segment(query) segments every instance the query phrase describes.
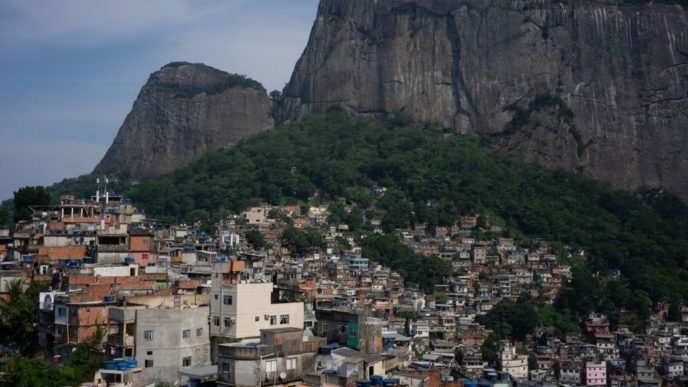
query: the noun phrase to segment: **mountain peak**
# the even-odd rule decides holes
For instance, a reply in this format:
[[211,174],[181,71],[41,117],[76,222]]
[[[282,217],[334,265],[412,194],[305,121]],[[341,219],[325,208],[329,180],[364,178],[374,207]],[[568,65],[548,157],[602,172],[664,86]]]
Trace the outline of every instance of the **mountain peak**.
[[136,180],[169,172],[199,158],[209,151],[231,145],[245,137],[273,127],[271,113],[272,103],[261,83],[241,75],[231,74],[206,65],[183,62],[172,62],[151,74],[138,96],[107,153],[95,169],[95,173],[115,173],[127,178]]

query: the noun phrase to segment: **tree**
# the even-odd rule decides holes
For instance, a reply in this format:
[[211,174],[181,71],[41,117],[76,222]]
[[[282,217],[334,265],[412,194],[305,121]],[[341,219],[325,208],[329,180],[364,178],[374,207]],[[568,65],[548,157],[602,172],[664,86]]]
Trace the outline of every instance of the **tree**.
[[37,337],[36,333],[39,292],[47,290],[47,283],[38,282],[34,282],[24,291],[24,283],[20,280],[15,280],[8,284],[6,299],[0,299],[0,325],[2,328],[0,331],[0,343],[4,345],[12,344],[16,344],[20,353],[25,354],[31,354],[37,349]]
[[442,291],[435,291],[434,295],[435,299],[435,302],[438,304],[446,304],[448,300],[448,297],[446,293]]
[[14,221],[16,222],[20,220],[30,220],[32,216],[31,206],[49,206],[51,199],[50,193],[42,186],[25,186],[14,192],[14,206],[15,212]]
[[55,372],[50,372],[52,371],[44,360],[39,358],[32,358],[19,355],[12,358],[6,366],[6,371],[11,384],[18,387],[24,387],[43,386],[58,385],[60,378],[56,378]]
[[281,91],[277,90],[274,90],[269,93],[269,97],[271,98],[272,102],[272,118],[276,126],[283,122],[283,112],[284,98]]
[[10,224],[12,219],[9,208],[3,203],[0,206],[0,228],[11,225]]
[[289,248],[292,253],[298,255],[302,255],[311,250],[321,248],[323,244],[322,235],[318,230],[309,229],[302,231],[290,225],[285,228],[282,237],[283,245]]
[[254,249],[258,250],[266,247],[266,243],[264,237],[260,231],[256,230],[249,230],[245,232],[244,236],[247,242],[252,245]]

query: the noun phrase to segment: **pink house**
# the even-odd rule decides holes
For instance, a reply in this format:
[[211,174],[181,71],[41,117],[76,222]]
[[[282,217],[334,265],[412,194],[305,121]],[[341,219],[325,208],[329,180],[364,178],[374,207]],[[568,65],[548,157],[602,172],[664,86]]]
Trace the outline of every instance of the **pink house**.
[[586,362],[586,386],[606,386],[607,382],[607,371],[605,362],[596,363],[590,362]]

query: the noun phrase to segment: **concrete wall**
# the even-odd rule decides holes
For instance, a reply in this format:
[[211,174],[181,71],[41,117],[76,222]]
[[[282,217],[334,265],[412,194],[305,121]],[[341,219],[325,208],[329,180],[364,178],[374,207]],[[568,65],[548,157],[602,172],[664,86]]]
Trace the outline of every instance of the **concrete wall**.
[[[177,379],[177,372],[181,368],[185,357],[191,357],[191,367],[198,367],[210,364],[210,348],[208,332],[208,320],[209,307],[203,307],[176,309],[145,309],[136,311],[137,330],[136,335],[136,357],[141,367],[145,367],[145,360],[153,360],[153,368],[144,368],[143,379],[154,381],[165,381],[173,384]],[[153,340],[144,339],[144,331],[153,331]],[[190,330],[189,338],[183,338],[183,330]],[[202,330],[201,335],[197,335],[197,328]]]
[[138,264],[131,264],[133,265],[111,266],[97,266],[93,267],[93,276],[108,277],[124,277],[131,276],[131,270],[134,269],[134,276],[137,276],[139,267]]

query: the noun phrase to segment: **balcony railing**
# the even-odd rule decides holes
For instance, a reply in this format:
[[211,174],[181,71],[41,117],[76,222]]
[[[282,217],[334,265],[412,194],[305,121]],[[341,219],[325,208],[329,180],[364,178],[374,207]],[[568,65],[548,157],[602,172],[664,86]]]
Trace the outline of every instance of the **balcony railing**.
[[115,346],[134,347],[135,345],[135,337],[132,335],[126,335],[124,338],[120,335],[112,335],[108,336],[108,341],[110,345]]

